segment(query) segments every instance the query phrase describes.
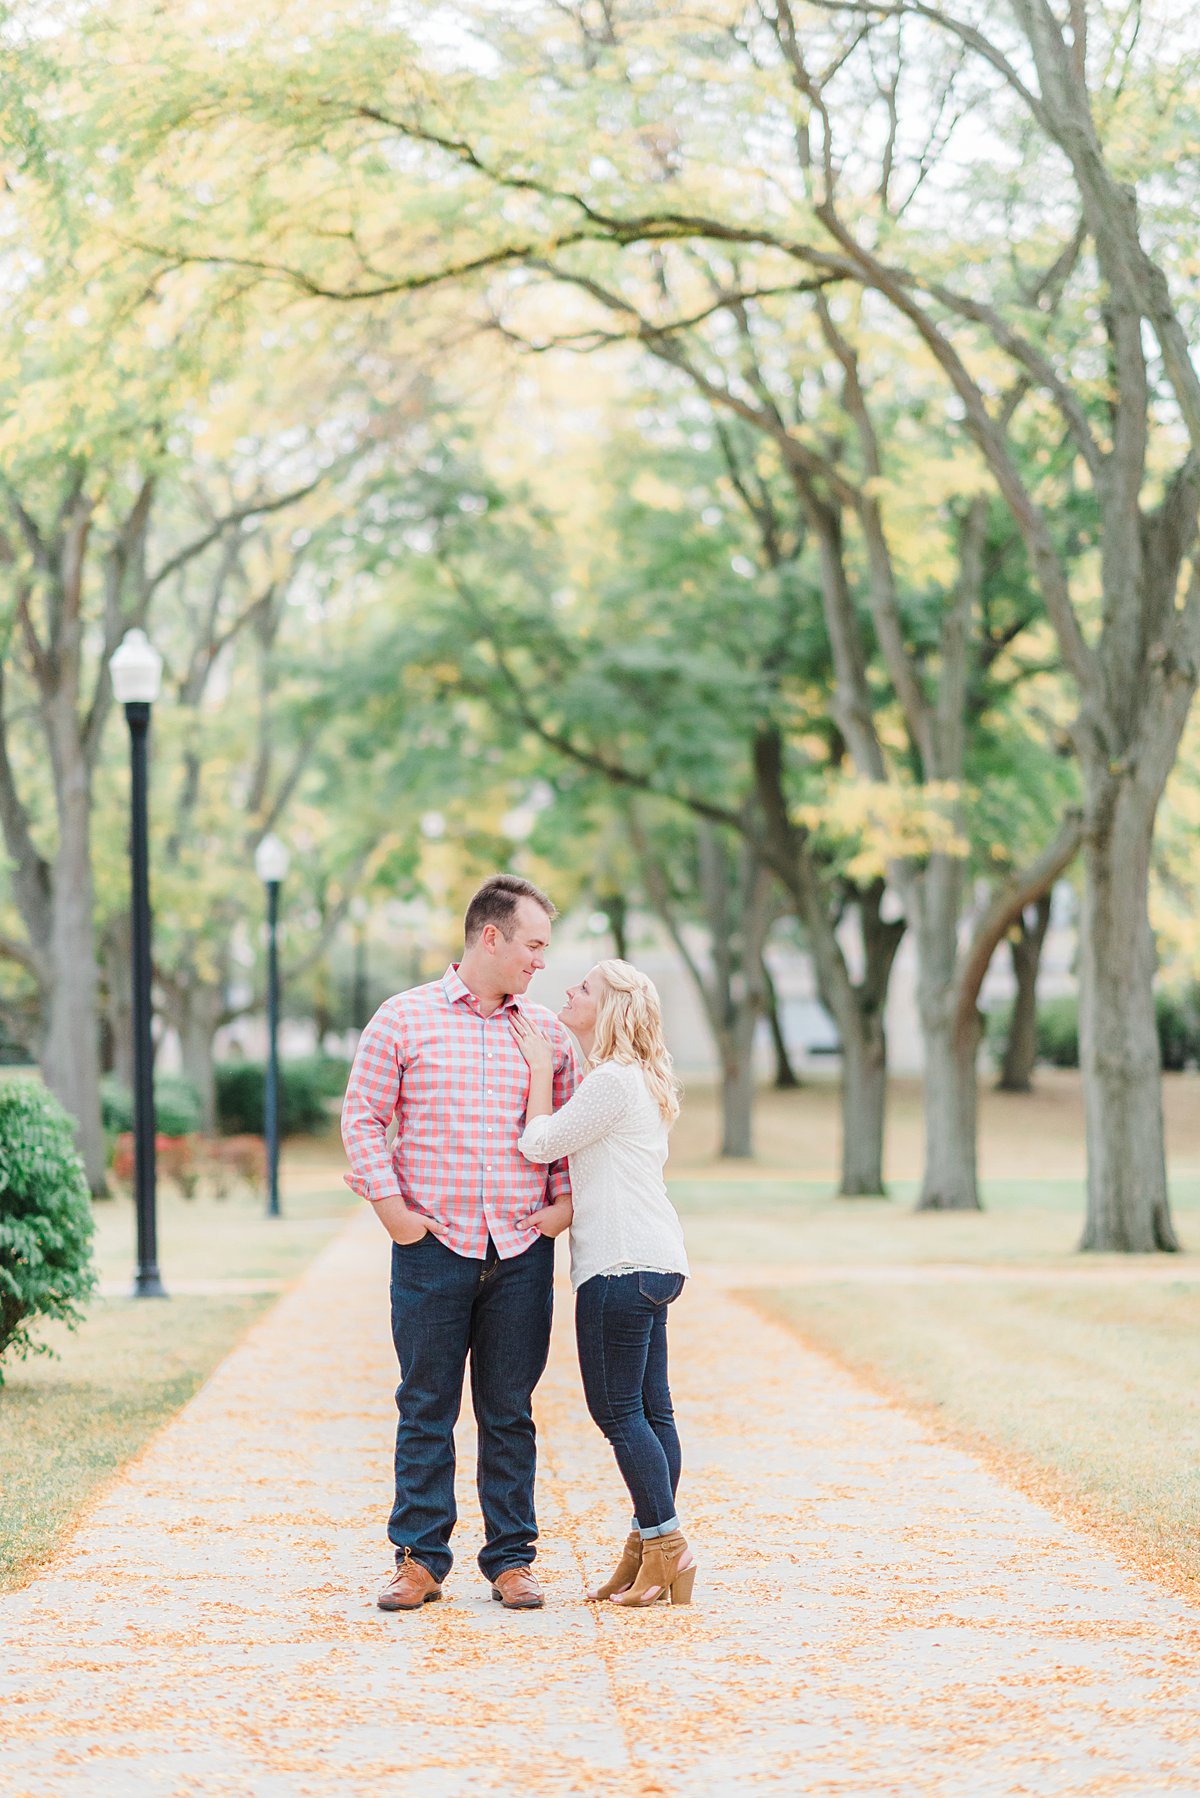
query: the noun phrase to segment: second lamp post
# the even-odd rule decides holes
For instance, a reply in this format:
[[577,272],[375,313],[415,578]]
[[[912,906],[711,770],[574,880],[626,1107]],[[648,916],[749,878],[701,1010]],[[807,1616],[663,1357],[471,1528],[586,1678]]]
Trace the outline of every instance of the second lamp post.
[[268,1041],[264,1097],[264,1134],[266,1150],[268,1190],[267,1216],[280,1217],[278,1169],[279,1159],[279,1077],[278,1054],[279,991],[277,940],[279,889],[287,873],[290,859],[287,848],[276,835],[270,833],[262,838],[255,853],[256,872],[266,887],[268,935],[267,991]]
[[109,661],[114,696],[124,707],[131,740],[131,924],[134,1080],[134,1130],[137,1261],[134,1296],[166,1297],[157,1265],[155,1108],[153,1082],[151,918],[149,891],[147,742],[152,707],[160,688],[162,659],[141,629],[130,629]]

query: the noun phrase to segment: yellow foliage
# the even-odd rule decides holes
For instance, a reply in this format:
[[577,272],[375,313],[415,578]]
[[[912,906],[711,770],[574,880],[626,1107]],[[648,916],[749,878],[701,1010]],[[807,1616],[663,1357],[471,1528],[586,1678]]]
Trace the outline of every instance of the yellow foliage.
[[958,818],[963,793],[957,783],[940,782],[923,785],[884,784],[837,776],[827,779],[820,800],[795,809],[793,821],[843,848],[848,856],[845,871],[850,879],[862,881],[885,877],[891,863],[902,860],[922,860],[935,853],[965,858],[970,849]]

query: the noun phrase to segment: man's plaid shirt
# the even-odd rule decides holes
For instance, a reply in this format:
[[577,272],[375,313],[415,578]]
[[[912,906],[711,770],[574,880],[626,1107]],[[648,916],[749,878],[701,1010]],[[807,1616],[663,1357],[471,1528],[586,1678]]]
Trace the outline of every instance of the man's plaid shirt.
[[[464,1257],[484,1258],[489,1234],[501,1258],[516,1256],[534,1244],[539,1233],[529,1221],[531,1214],[571,1190],[566,1160],[542,1167],[525,1160],[516,1147],[524,1126],[530,1072],[512,1034],[509,1017],[518,1008],[556,1046],[553,1099],[556,1110],[570,1097],[580,1077],[577,1056],[566,1029],[548,1009],[511,996],[487,1019],[452,965],[441,979],[392,997],[380,1007],[361,1037],[342,1109],[342,1136],[350,1164],[347,1185],[372,1202],[400,1194],[409,1208],[428,1219],[445,1245]],[[394,1114],[399,1127],[390,1153],[385,1134]]]

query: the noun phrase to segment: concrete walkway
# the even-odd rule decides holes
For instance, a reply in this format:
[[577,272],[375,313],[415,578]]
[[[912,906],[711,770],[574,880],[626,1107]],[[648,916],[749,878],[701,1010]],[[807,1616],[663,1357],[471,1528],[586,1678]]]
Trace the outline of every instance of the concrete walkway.
[[703,1570],[691,1610],[600,1611],[581,1602],[585,1579],[605,1571],[626,1519],[615,1471],[581,1404],[565,1293],[552,1368],[541,1389],[544,1612],[519,1616],[491,1603],[472,1562],[478,1538],[469,1425],[463,1423],[460,1555],[443,1603],[404,1617],[377,1612],[373,1593],[385,1572],[393,1368],[386,1328],[386,1245],[372,1218],[359,1215],[86,1517],[52,1564],[26,1590],[0,1600],[0,1790],[9,1798],[222,1794],[244,1798],[345,1794],[614,1794],[955,1795],[1200,1793],[1200,1613],[1137,1577],[791,1338],[700,1276],[673,1311],[673,1356],[686,1459],[681,1505]]

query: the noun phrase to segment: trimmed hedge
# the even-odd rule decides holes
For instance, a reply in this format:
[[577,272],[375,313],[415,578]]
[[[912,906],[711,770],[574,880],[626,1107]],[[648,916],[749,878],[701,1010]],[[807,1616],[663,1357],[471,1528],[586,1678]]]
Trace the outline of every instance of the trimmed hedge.
[[[154,1083],[156,1129],[160,1135],[176,1137],[198,1133],[202,1127],[202,1108],[199,1094],[194,1084],[183,1075],[158,1075]],[[101,1082],[101,1112],[103,1129],[110,1138],[134,1130],[133,1095],[114,1076],[108,1076]]]
[[[1162,989],[1154,994],[1161,1064],[1165,1071],[1178,1072],[1190,1064],[1200,1064],[1200,989],[1193,988],[1182,991]],[[1067,994],[1040,1002],[1038,1009],[1036,1035],[1038,1062],[1065,1068],[1078,1068],[1080,1060],[1078,999]],[[987,1025],[988,1044],[997,1060],[1003,1055],[1011,1014],[1010,1008],[990,1014]]]
[[[345,1082],[345,1065],[332,1058],[314,1056],[280,1062],[279,1071],[279,1112],[281,1136],[319,1132],[328,1122],[327,1098],[339,1096]],[[263,1134],[266,1072],[263,1062],[238,1061],[219,1064],[215,1070],[218,1129],[228,1134]],[[339,1081],[332,1078],[329,1061],[343,1070]]]
[[0,1357],[53,1352],[32,1337],[29,1326],[39,1317],[64,1321],[73,1329],[82,1319],[82,1305],[96,1286],[90,1251],[94,1226],[89,1190],[82,1162],[75,1150],[73,1121],[48,1091],[35,1080],[14,1079],[0,1082]]

